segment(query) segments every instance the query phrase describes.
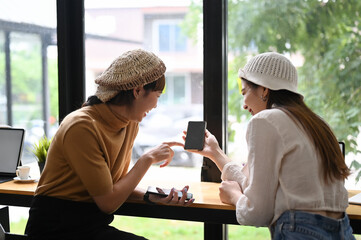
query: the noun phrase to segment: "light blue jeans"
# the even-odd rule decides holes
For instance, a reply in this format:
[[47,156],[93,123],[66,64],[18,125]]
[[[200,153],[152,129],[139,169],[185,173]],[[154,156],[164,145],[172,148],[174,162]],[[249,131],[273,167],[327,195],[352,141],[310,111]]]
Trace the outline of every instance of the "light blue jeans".
[[300,211],[285,211],[279,218],[276,222],[270,229],[273,240],[289,239],[296,240],[321,240],[354,240],[355,238],[352,234],[352,228],[351,228],[347,214],[344,215],[344,218],[340,219],[336,219],[325,217],[321,215]]

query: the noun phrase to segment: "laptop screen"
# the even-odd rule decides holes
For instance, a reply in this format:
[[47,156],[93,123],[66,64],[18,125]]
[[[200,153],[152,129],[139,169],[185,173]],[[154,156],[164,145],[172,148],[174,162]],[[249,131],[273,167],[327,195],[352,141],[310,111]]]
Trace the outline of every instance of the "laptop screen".
[[20,161],[22,150],[23,141],[24,135],[24,129],[12,128],[0,128],[0,174],[4,175],[7,174],[15,174]]

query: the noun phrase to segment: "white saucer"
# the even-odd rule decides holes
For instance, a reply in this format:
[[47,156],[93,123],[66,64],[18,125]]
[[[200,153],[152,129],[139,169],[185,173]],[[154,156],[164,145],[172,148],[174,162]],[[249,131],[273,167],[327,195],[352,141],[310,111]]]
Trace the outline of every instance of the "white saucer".
[[21,182],[28,183],[37,181],[38,179],[33,178],[25,179],[21,179],[18,177],[17,177],[12,178],[16,181],[14,182]]

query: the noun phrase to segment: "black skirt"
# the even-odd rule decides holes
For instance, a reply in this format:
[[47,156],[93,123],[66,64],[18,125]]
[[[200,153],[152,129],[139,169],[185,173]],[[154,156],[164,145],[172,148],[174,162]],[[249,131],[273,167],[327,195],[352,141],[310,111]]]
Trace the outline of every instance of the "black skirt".
[[114,217],[112,214],[106,214],[99,209],[95,203],[79,202],[66,200],[45,196],[35,196],[29,211],[29,217],[25,231],[25,232],[30,240],[66,240],[99,239],[146,239],[129,233],[123,232],[108,225],[113,221]]

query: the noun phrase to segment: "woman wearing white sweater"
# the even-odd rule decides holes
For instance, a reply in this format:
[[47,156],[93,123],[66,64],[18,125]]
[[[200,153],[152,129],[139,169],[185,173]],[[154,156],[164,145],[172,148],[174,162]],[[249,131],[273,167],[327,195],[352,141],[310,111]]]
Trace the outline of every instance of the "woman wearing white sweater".
[[243,167],[230,160],[220,148],[216,139],[210,132],[206,130],[205,144],[204,149],[198,153],[214,161],[222,173],[222,183],[220,189],[220,198],[225,203],[236,205],[236,216],[239,223],[243,225],[266,226],[270,228],[272,239],[354,239],[347,215],[345,211],[348,205],[348,198],[347,191],[344,186],[344,181],[349,174],[349,170],[345,163],[337,140],[329,126],[306,106],[301,95],[297,91],[297,70],[288,59],[281,54],[268,52],[255,56],[239,71],[244,99],[243,108],[249,111],[253,116],[249,123],[246,136],[248,147],[248,163]]

